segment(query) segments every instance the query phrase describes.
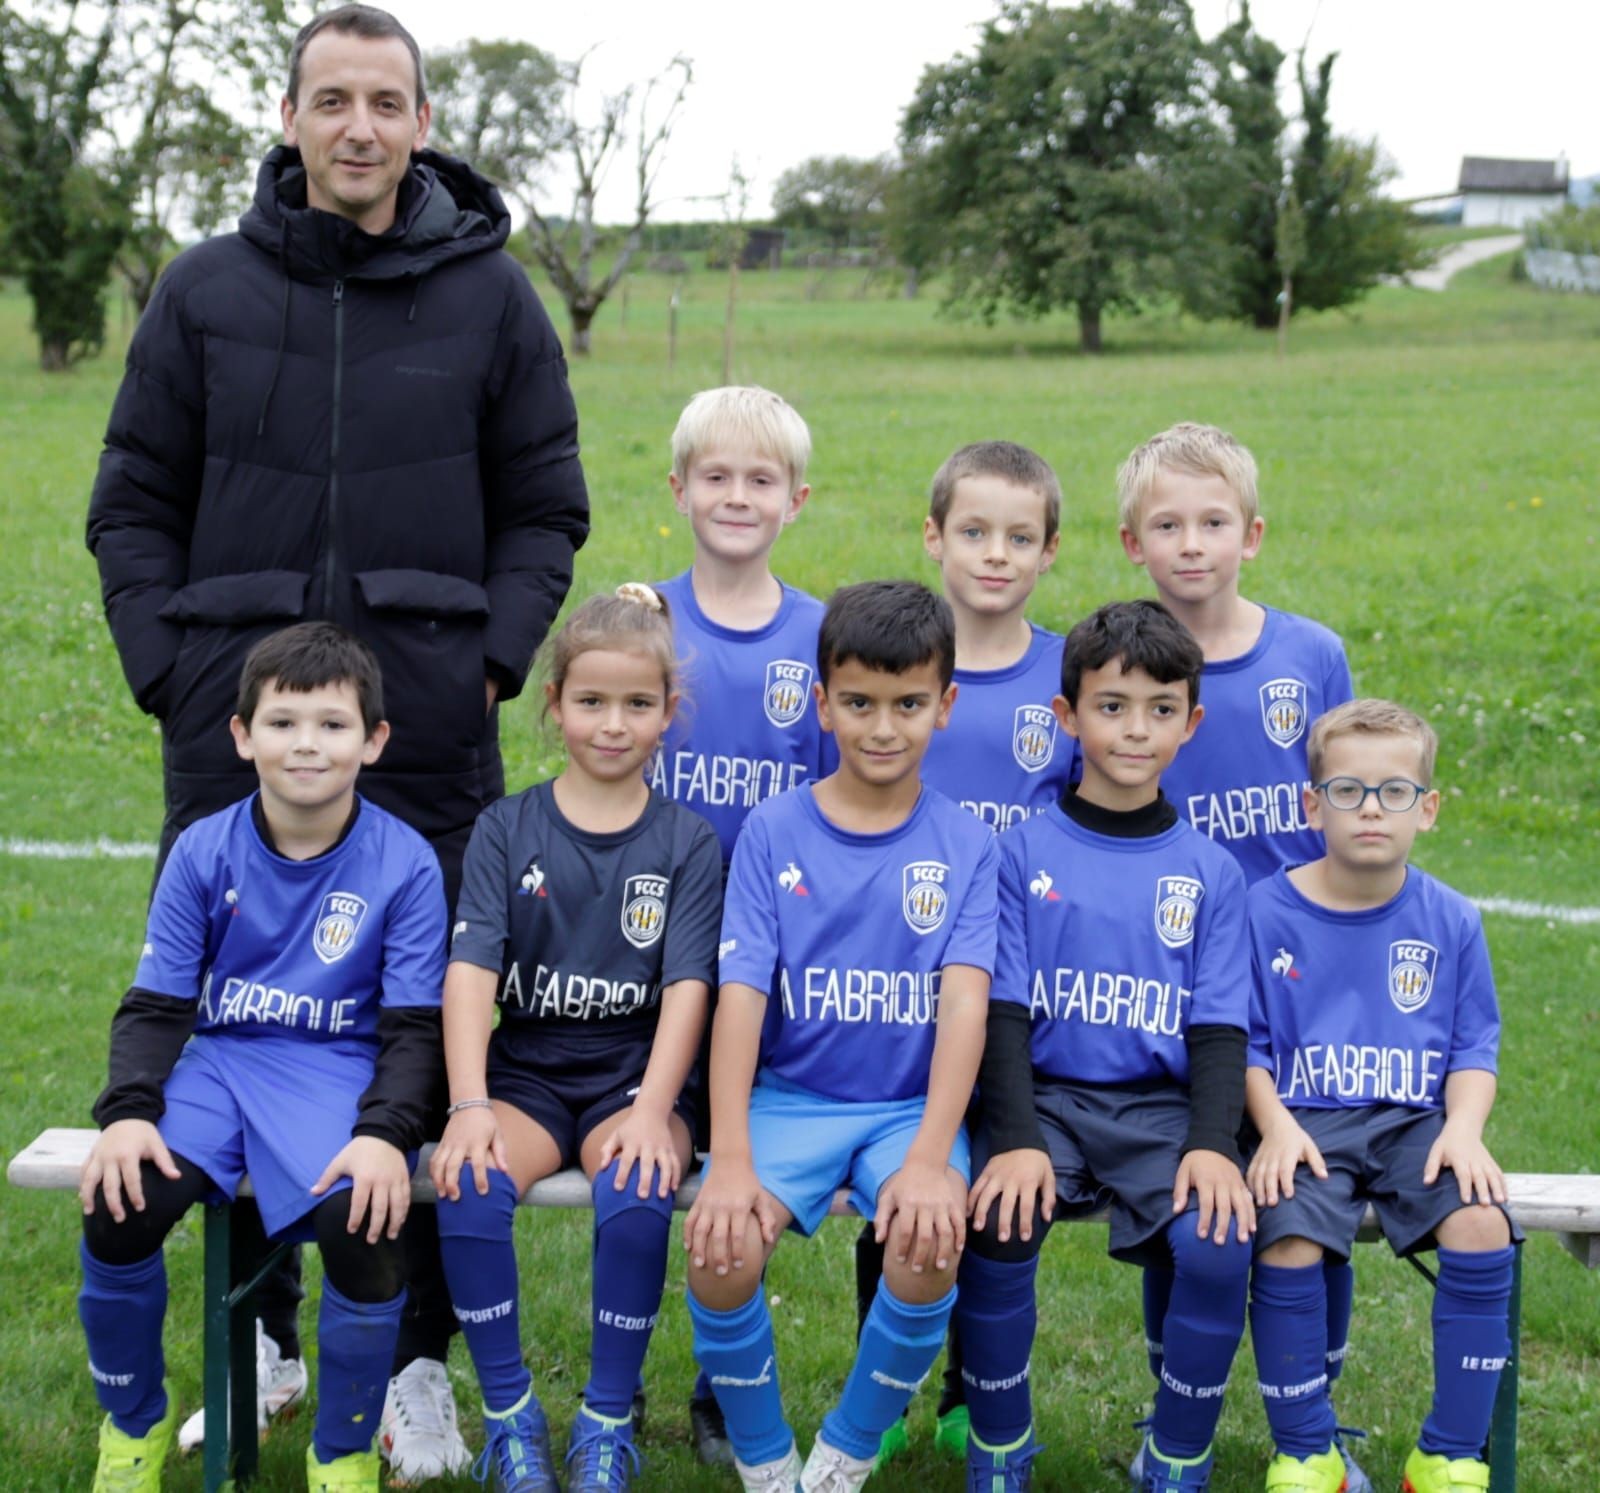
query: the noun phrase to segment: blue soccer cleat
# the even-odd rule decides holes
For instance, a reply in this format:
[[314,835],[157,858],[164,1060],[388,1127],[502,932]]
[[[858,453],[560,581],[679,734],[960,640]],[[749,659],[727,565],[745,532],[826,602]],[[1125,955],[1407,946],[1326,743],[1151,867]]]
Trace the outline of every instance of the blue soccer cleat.
[[586,1406],[581,1407],[573,1425],[566,1458],[568,1493],[612,1493],[629,1488],[642,1467],[641,1457],[634,1443],[631,1416],[614,1419],[598,1415]]
[[484,1411],[486,1443],[472,1473],[477,1481],[488,1484],[497,1493],[561,1493],[555,1473],[547,1421],[530,1388],[516,1405],[500,1413]]
[[1199,1493],[1208,1488],[1214,1459],[1210,1447],[1198,1457],[1187,1459],[1170,1458],[1160,1451],[1151,1435],[1147,1435],[1134,1464],[1140,1470],[1140,1480],[1136,1485],[1140,1493]]
[[966,1443],[967,1493],[1027,1493],[1032,1487],[1032,1462],[1041,1449],[1030,1428],[1027,1433],[1009,1447],[999,1448],[987,1446],[969,1432]]

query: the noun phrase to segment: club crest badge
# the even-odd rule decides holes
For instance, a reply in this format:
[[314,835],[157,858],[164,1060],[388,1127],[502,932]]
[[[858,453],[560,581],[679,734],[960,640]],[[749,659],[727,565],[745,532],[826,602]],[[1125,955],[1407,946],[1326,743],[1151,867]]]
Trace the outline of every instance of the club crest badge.
[[1412,940],[1399,940],[1391,943],[1389,951],[1388,984],[1391,1001],[1401,1013],[1410,1014],[1425,1005],[1431,995],[1438,954],[1434,946],[1425,942]]
[[1183,877],[1160,877],[1156,885],[1155,925],[1158,936],[1168,948],[1184,948],[1192,942],[1199,904],[1205,893],[1204,885],[1196,879]]
[[950,868],[944,863],[926,860],[909,863],[903,867],[903,913],[910,928],[919,935],[925,935],[937,929],[943,923],[948,907],[948,895],[945,884]]
[[811,690],[813,671],[810,665],[796,660],[774,660],[767,662],[763,706],[767,718],[775,727],[788,727],[798,721],[804,713]]
[[661,936],[666,920],[665,899],[671,878],[649,875],[628,877],[624,884],[621,926],[624,937],[636,948],[644,949],[655,943]]
[[1305,682],[1291,678],[1278,678],[1262,684],[1259,691],[1264,728],[1270,740],[1281,748],[1288,749],[1303,737],[1308,721],[1308,691]]
[[352,893],[336,891],[324,895],[319,911],[313,937],[313,950],[322,963],[331,965],[346,955],[354,943],[369,906],[364,899]]
[[1036,705],[1020,705],[1015,710],[1012,746],[1015,759],[1026,772],[1037,773],[1052,761],[1055,744],[1056,724],[1050,708]]

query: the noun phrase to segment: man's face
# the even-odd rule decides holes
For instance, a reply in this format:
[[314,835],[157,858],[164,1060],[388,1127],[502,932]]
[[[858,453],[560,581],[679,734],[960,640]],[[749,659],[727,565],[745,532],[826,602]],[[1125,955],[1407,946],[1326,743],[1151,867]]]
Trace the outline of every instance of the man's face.
[[394,221],[397,190],[414,152],[425,144],[431,117],[430,105],[416,105],[416,71],[409,49],[400,38],[368,39],[329,28],[312,37],[302,56],[298,98],[281,102],[285,143],[299,148],[306,171],[309,206],[348,218],[369,234],[383,233]]

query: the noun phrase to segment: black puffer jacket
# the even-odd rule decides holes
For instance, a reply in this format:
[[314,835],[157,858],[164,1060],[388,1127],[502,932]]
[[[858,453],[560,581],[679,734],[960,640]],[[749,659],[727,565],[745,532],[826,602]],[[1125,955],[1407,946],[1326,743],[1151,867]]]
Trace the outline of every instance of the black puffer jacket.
[[308,209],[299,151],[280,146],[266,158],[241,229],[180,254],[162,278],[132,342],[91,501],[87,540],[99,563],[108,618],[135,701],[163,723],[169,831],[242,796],[254,782],[227,732],[242,657],[258,638],[299,618],[332,618],[364,637],[380,656],[392,738],[379,765],[362,774],[362,790],[434,840],[464,828],[502,785],[493,722],[484,718],[485,675],[513,697],[566,592],[589,521],[574,412],[561,345],[523,270],[502,251],[510,225],[500,194],[459,160],[424,151],[402,185],[394,228],[371,237],[340,217]]

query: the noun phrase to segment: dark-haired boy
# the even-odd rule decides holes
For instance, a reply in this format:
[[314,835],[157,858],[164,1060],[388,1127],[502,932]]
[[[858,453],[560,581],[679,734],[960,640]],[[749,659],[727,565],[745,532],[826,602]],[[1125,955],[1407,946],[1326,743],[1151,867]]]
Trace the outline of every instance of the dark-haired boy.
[[[946,722],[953,699],[954,629],[947,603],[914,582],[881,582],[843,588],[830,601],[818,640],[816,707],[840,754],[835,773],[757,806],[735,848],[726,898],[711,1066],[712,1144],[710,1172],[684,1227],[695,1350],[721,1404],[746,1490],[854,1489],[866,1482],[883,1432],[899,1415],[937,1356],[953,1304],[955,1269],[964,1231],[968,1151],[961,1121],[977,1071],[994,950],[996,839],[976,818],[920,784],[919,769],[931,735]],[[826,1418],[803,1470],[779,1397],[770,1317],[760,1285],[762,1270],[783,1226],[814,1233],[840,1185],[888,1244],[883,1276],[841,1400]],[[779,1005],[764,1041],[763,1028],[772,1001]]]
[[1249,1113],[1261,1137],[1247,1172],[1260,1210],[1250,1313],[1259,1376],[1276,1451],[1265,1485],[1276,1493],[1341,1493],[1347,1477],[1326,1377],[1325,1257],[1347,1257],[1369,1200],[1396,1255],[1437,1248],[1438,1274],[1433,1308],[1434,1402],[1403,1473],[1404,1493],[1472,1493],[1489,1487],[1489,1467],[1480,1459],[1509,1345],[1507,1319],[1518,1233],[1504,1210],[1505,1180],[1482,1138],[1495,1093],[1500,1017],[1480,915],[1465,899],[1407,862],[1415,837],[1433,826],[1440,798],[1430,784],[1438,739],[1420,716],[1388,701],[1361,698],[1321,716],[1310,731],[1306,817],[1325,840],[1325,855],[1255,885],[1248,898],[1254,988],[1247,1088]]
[[969,1487],[985,1491],[1028,1488],[1034,1454],[1028,1367],[1036,1320],[1034,1285],[1039,1249],[1058,1206],[1071,1214],[1111,1203],[1110,1253],[1128,1262],[1164,1264],[1176,1271],[1164,1365],[1140,1480],[1145,1493],[1206,1488],[1211,1468],[1210,1446],[1230,1365],[1243,1328],[1253,1211],[1234,1149],[1243,1103],[1248,984],[1243,877],[1230,857],[1182,821],[1160,791],[1161,773],[1200,723],[1201,650],[1159,603],[1139,601],[1105,605],[1068,633],[1055,713],[1082,750],[1083,780],[1052,809],[1000,836],[999,950],[983,1068],[971,1229],[961,1267],[957,1320],[970,1416]]
[[176,1402],[163,1381],[164,1238],[193,1203],[218,1193],[232,1198],[247,1171],[269,1236],[317,1240],[325,1270],[319,1326],[319,1403],[306,1469],[311,1489],[379,1489],[378,1456],[372,1449],[404,1303],[398,1235],[410,1201],[408,1153],[420,1145],[430,1087],[437,1081],[445,912],[439,863],[423,838],[354,792],[358,770],[378,759],[387,737],[377,663],[368,648],[329,623],[305,623],[264,639],[246,657],[231,729],[238,753],[257,770],[258,793],[182,832],[157,884],[138,970],[112,1024],[109,1083],[94,1107],[102,1132],[83,1169],[82,1315],[98,1397],[105,1408],[96,1489],[157,1490],[176,1423]]

